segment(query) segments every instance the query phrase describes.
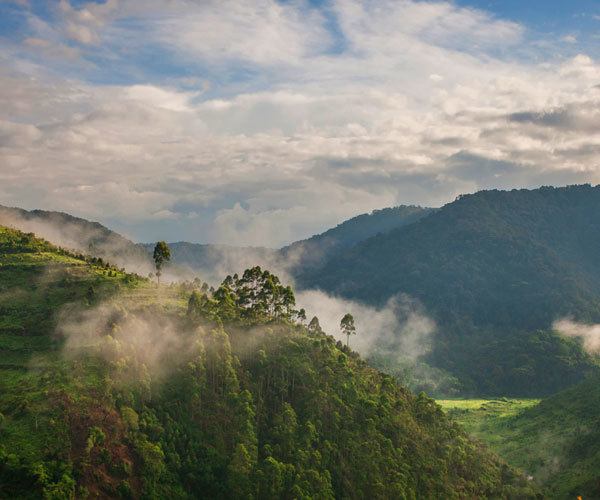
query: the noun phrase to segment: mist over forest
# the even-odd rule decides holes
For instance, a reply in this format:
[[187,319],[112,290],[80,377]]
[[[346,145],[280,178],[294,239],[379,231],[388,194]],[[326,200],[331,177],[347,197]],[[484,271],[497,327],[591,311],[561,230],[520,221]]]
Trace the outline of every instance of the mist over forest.
[[591,499],[600,497],[600,7],[597,0],[494,2],[483,0],[0,0],[0,499],[283,499]]

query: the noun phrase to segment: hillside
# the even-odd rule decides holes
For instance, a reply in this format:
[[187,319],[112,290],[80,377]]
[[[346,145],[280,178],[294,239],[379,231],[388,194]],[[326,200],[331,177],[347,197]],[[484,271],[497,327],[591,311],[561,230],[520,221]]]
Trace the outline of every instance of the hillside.
[[522,468],[545,492],[549,498],[600,498],[600,378],[593,378],[542,401],[442,401],[443,407],[473,435],[485,443],[513,465]]
[[0,225],[12,227],[21,231],[34,233],[58,246],[100,257],[111,262],[120,267],[126,267],[129,271],[146,274],[154,270],[151,261],[144,251],[131,241],[97,222],[93,222],[61,212],[38,210],[27,211],[19,208],[7,207],[0,205]]
[[172,498],[222,497],[239,498],[405,498],[526,497],[534,494],[529,484],[512,469],[472,441],[425,395],[416,396],[361,361],[358,356],[319,331],[310,331],[296,321],[292,292],[271,275],[256,268],[227,280],[209,297],[189,283],[159,287],[145,278],[123,273],[100,260],[67,253],[31,235],[0,228],[1,311],[0,338],[3,362],[0,366],[0,491],[9,498],[130,498],[149,497]]
[[464,391],[482,394],[544,395],[574,383],[595,368],[593,360],[582,352],[577,342],[563,339],[551,331],[553,320],[569,316],[585,321],[600,321],[600,261],[597,257],[600,246],[600,188],[586,185],[563,188],[543,188],[535,190],[485,191],[462,197],[415,223],[369,239],[340,254],[315,271],[308,270],[297,280],[303,288],[317,288],[349,298],[380,306],[395,295],[406,294],[419,300],[437,323],[440,331],[428,362],[459,377]]
[[361,242],[379,234],[384,234],[396,229],[413,223],[433,213],[435,209],[412,206],[399,206],[378,210],[357,216],[343,222],[333,228],[307,239],[292,243],[280,250],[283,259],[292,263],[294,274],[302,274],[306,269],[318,267],[341,251],[348,249]]

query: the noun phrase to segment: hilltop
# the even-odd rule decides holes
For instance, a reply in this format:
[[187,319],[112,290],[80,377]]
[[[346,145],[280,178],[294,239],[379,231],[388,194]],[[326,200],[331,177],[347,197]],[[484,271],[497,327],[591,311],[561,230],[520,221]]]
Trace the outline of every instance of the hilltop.
[[379,498],[424,496],[451,498],[532,496],[531,486],[511,468],[471,440],[425,395],[416,396],[391,378],[367,366],[359,356],[320,331],[304,327],[293,308],[293,292],[267,272],[255,268],[240,276],[228,277],[213,294],[201,282],[159,286],[137,275],[127,274],[98,259],[64,251],[36,237],[0,227],[1,310],[0,341],[4,361],[0,368],[0,489],[11,498],[120,497],[158,496],[171,498],[214,497],[368,497]]

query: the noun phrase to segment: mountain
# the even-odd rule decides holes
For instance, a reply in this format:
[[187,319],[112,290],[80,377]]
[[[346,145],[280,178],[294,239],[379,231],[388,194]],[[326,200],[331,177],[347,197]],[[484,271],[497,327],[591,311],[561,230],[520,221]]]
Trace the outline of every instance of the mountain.
[[[172,264],[199,275],[205,280],[218,283],[224,276],[240,272],[244,268],[259,265],[291,277],[302,272],[308,268],[317,268],[338,252],[348,249],[359,242],[378,234],[382,234],[416,221],[432,213],[435,209],[412,206],[399,206],[375,211],[368,214],[363,214],[341,223],[335,227],[308,239],[295,242],[278,250],[261,247],[239,247],[226,245],[200,244],[185,242],[169,243],[172,253]],[[155,244],[141,244],[150,255]]]
[[413,223],[433,213],[436,209],[413,206],[398,206],[391,208],[387,208],[360,215],[343,222],[331,229],[307,239],[295,242],[281,249],[282,258],[290,263],[294,269],[294,274],[302,273],[308,268],[316,268],[341,251],[351,248],[358,243],[379,234],[384,234],[396,229]]
[[89,253],[109,261],[120,267],[127,267],[128,270],[146,274],[153,270],[153,266],[146,252],[131,241],[97,222],[93,222],[61,212],[38,210],[29,211],[18,208],[4,206],[0,205],[0,225],[17,228],[22,231],[34,233],[59,246],[79,252]]
[[[375,211],[352,218],[323,233],[278,249],[183,242],[169,243],[172,257],[166,268],[167,277],[178,279],[187,279],[194,275],[214,284],[219,283],[223,277],[256,265],[269,268],[283,275],[291,277],[307,268],[320,265],[337,252],[350,248],[357,243],[370,237],[416,221],[434,211],[434,209],[411,206],[400,206]],[[79,252],[89,252],[121,267],[146,275],[154,270],[152,255],[155,243],[135,243],[98,223],[57,211],[27,210],[0,205],[0,223],[24,231],[38,234],[55,244]]]
[[434,349],[427,361],[461,379],[463,391],[483,394],[542,395],[554,392],[580,380],[588,373],[596,371],[596,360],[585,354],[577,341],[563,338],[551,330],[553,321],[566,316],[591,322],[600,320],[600,188],[584,185],[562,188],[546,187],[534,190],[486,191],[464,196],[414,223],[368,239],[337,255],[315,270],[308,269],[297,280],[303,288],[314,288],[377,306],[400,294],[406,294],[420,301],[439,327]]
[[470,439],[425,395],[416,396],[389,377],[367,366],[358,355],[313,327],[310,331],[295,319],[293,293],[270,274],[254,267],[235,280],[226,280],[213,295],[187,284],[159,286],[145,278],[122,272],[97,258],[77,255],[14,229],[0,228],[0,457],[0,490],[6,498],[314,498],[495,498],[534,497],[535,489],[518,473]]

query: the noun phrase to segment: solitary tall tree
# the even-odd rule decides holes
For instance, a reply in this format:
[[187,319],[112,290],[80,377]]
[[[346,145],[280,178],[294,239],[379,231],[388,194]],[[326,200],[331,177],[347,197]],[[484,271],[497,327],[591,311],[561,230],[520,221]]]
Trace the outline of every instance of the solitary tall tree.
[[347,347],[349,344],[349,339],[350,335],[356,334],[356,330],[353,316],[349,313],[346,313],[342,319],[340,325],[341,330],[342,334],[347,335]]
[[158,241],[154,249],[153,257],[155,264],[156,269],[157,283],[160,284],[160,277],[162,273],[162,268],[164,264],[170,260],[171,256],[169,247],[166,242],[162,241]]

